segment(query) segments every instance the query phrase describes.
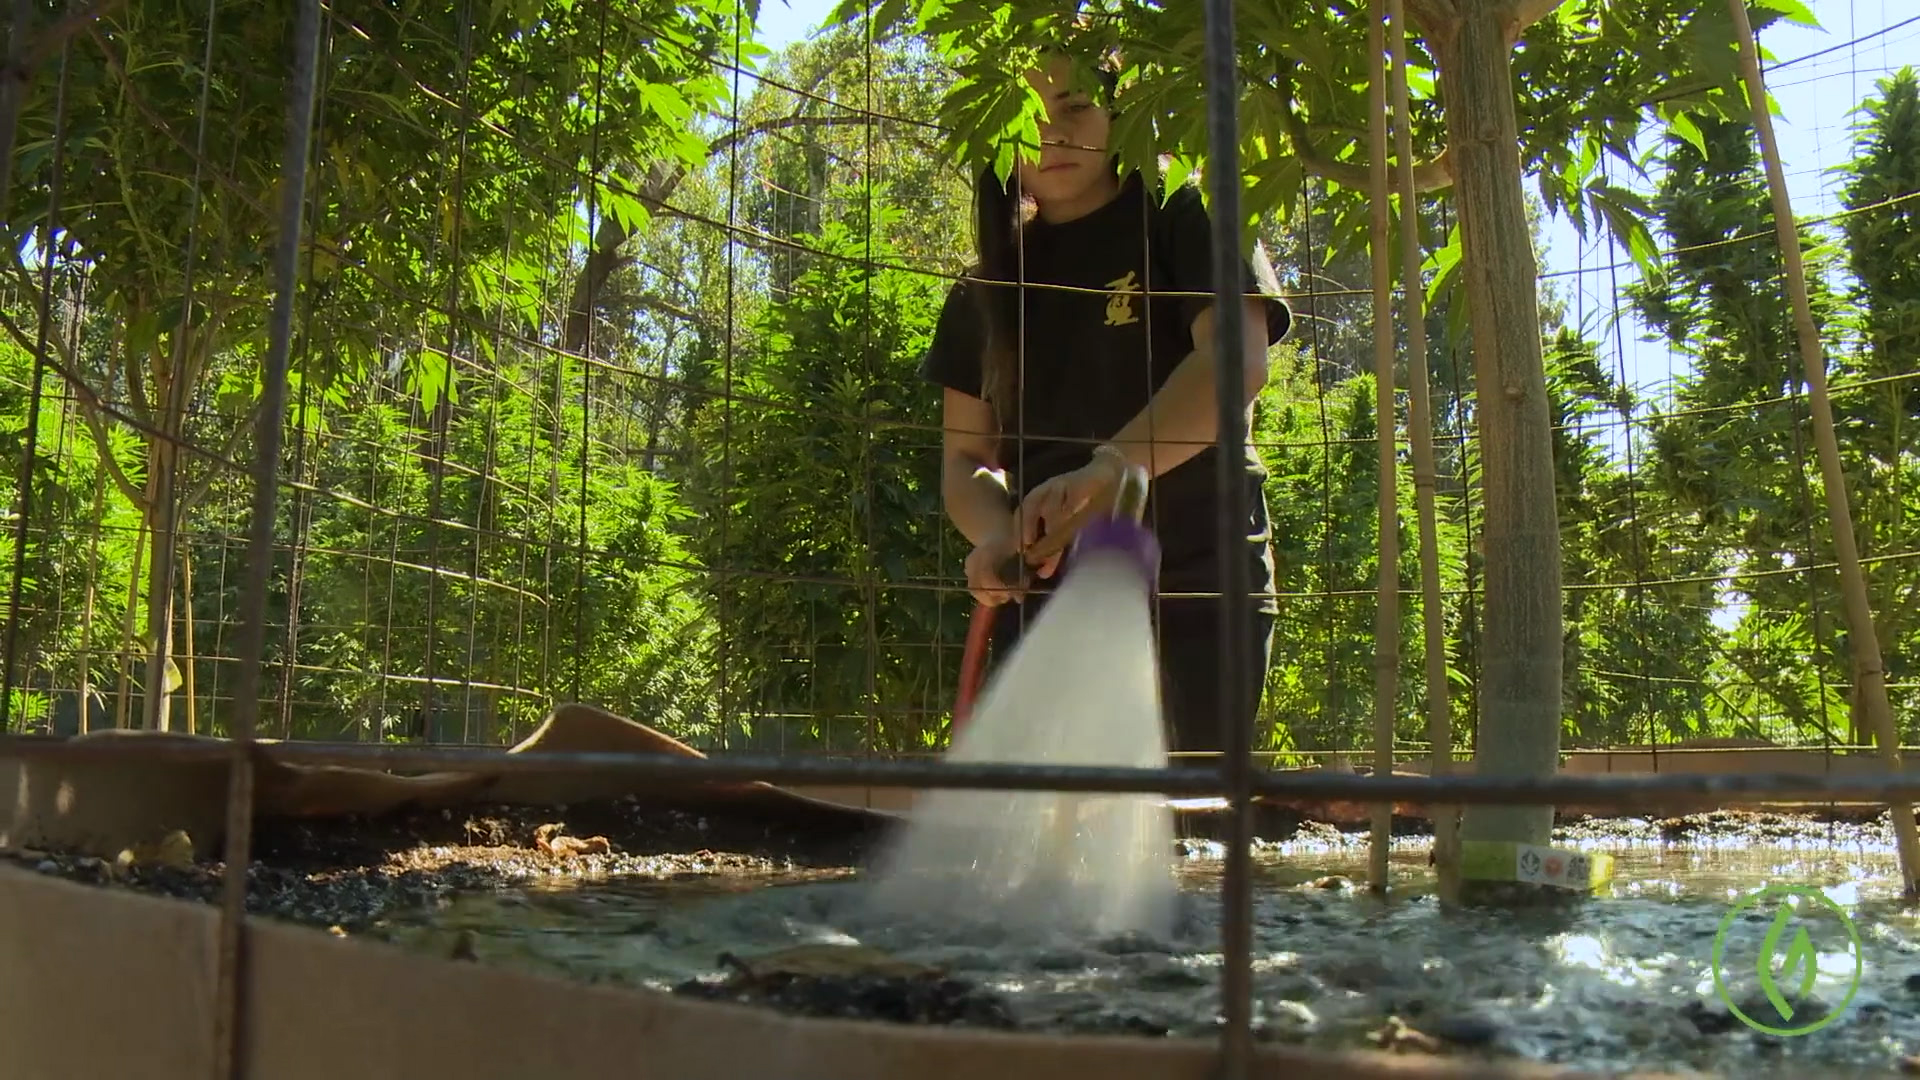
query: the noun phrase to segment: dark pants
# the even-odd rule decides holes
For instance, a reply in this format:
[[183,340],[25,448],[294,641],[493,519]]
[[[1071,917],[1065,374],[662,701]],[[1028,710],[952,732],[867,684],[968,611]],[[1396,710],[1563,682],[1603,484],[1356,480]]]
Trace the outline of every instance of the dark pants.
[[[1224,653],[1221,602],[1218,598],[1156,598],[1152,603],[1163,705],[1171,751],[1220,752],[1226,747],[1225,728],[1232,696],[1226,692],[1222,667]],[[1238,721],[1251,724],[1255,718],[1266,677],[1276,616],[1270,604],[1256,600],[1250,607],[1249,650],[1241,670],[1242,684]],[[1019,637],[1023,623],[1037,617],[1051,592],[1030,592],[1023,602],[997,608],[992,643],[995,666],[1008,654]],[[1249,553],[1256,561],[1251,587],[1257,592],[1271,592],[1273,576],[1271,558],[1264,546]],[[1166,575],[1161,589],[1171,592],[1218,591],[1217,585],[1199,587],[1177,582],[1179,575]],[[1172,764],[1217,767],[1217,758],[1174,758]],[[1063,564],[1054,580],[1062,580],[1067,569]]]

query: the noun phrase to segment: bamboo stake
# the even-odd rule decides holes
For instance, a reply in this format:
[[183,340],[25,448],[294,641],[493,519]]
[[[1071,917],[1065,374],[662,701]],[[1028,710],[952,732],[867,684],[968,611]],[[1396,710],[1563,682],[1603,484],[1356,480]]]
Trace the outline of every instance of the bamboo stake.
[[[1371,255],[1376,386],[1376,425],[1379,459],[1379,565],[1375,633],[1374,776],[1384,777],[1392,774],[1399,658],[1398,563],[1399,559],[1396,455],[1395,363],[1392,315],[1386,112],[1386,47],[1382,0],[1369,3]],[[1377,894],[1386,892],[1389,869],[1392,804],[1384,803],[1373,806],[1370,851],[1370,887]]]
[[[122,625],[122,638],[119,651],[120,669],[117,687],[116,716],[115,728],[123,730],[130,728],[131,706],[131,672],[135,659],[135,639],[144,562],[148,540],[147,515],[143,509],[141,511],[136,529],[127,594],[128,598]],[[150,504],[153,488],[151,469],[146,492]]]
[[180,608],[183,627],[183,655],[181,659],[183,682],[185,718],[185,733],[197,734],[194,613],[193,606],[191,544],[184,544],[180,546],[181,584]]
[[[1444,602],[1441,587],[1437,533],[1437,471],[1433,446],[1428,344],[1426,334],[1419,203],[1414,181],[1409,87],[1406,73],[1407,37],[1403,0],[1387,0],[1395,144],[1396,186],[1400,207],[1402,318],[1405,327],[1409,405],[1408,431],[1418,520],[1418,549],[1422,581],[1422,607],[1431,776],[1440,777],[1452,772],[1452,736],[1445,647]],[[1457,807],[1430,807],[1434,830],[1434,854],[1440,897],[1448,902],[1458,897]]]
[[79,713],[77,733],[84,734],[90,730],[92,715],[90,704],[94,690],[91,675],[92,652],[91,646],[100,571],[99,549],[101,540],[101,523],[104,517],[105,494],[108,481],[105,468],[97,469],[91,520],[92,532],[84,597],[79,648],[77,660]]
[[[1809,388],[1809,405],[1832,527],[1855,674],[1855,682],[1888,772],[1903,772],[1898,734],[1887,694],[1884,668],[1851,518],[1850,503],[1833,421],[1823,348],[1813,318],[1798,233],[1771,120],[1767,94],[1759,64],[1757,42],[1743,0],[1727,0],[1736,27],[1742,73],[1765,166],[1774,217],[1806,380]],[[1920,895],[1920,848],[1912,805],[1897,802],[1890,809],[1900,856],[1905,897],[1911,901]]]

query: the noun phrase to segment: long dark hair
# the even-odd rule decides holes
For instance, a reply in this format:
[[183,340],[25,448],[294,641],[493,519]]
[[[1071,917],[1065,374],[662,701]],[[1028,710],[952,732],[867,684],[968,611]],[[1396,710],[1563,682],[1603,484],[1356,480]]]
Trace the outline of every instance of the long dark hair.
[[[1017,166],[1003,184],[990,164],[976,175],[974,203],[976,262],[972,276],[978,279],[973,290],[984,330],[981,362],[983,399],[989,403],[1002,437],[1015,430],[1020,390],[1020,359],[1021,235],[1030,208],[1020,188]],[[1095,101],[1113,113],[1118,78],[1114,57],[1094,67]],[[1113,162],[1118,173],[1119,160]]]
[[989,403],[1002,436],[1014,430],[1016,409],[1020,391],[1020,322],[1020,236],[1026,214],[1016,168],[1004,184],[990,165],[976,177],[974,214],[976,258],[974,291],[983,327],[982,397]]

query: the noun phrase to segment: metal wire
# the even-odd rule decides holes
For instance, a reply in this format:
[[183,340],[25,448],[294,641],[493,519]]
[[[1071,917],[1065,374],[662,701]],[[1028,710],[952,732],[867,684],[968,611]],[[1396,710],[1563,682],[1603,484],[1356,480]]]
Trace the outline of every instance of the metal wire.
[[[730,754],[709,759],[652,753],[530,751],[506,755],[491,747],[438,747],[417,745],[255,741],[248,760],[293,766],[330,766],[421,773],[532,775],[591,771],[634,779],[692,784],[866,785],[883,788],[904,788],[1166,794],[1180,796],[1229,795],[1222,772],[1189,768],[1143,769],[904,760]],[[1884,804],[1897,800],[1920,801],[1920,775],[1875,772],[1851,776],[1794,774],[1566,775],[1539,778],[1396,775],[1377,777],[1329,771],[1250,771],[1244,791],[1274,801],[1380,802],[1625,808],[1642,814],[1683,807],[1795,803]],[[233,761],[230,743],[177,736],[66,738],[14,735],[0,739],[0,758],[62,762],[145,761],[176,764]]]
[[[243,684],[228,698],[239,706],[232,723],[234,744],[137,740],[42,741],[30,738],[0,739],[0,754],[52,760],[91,760],[126,755],[154,761],[233,761],[235,765],[230,821],[251,814],[240,793],[250,792],[250,769],[259,762],[413,770],[434,769],[493,773],[564,772],[591,769],[670,783],[706,784],[775,781],[798,783],[864,783],[879,787],[966,787],[1008,790],[1145,791],[1196,795],[1226,793],[1232,812],[1224,918],[1223,1045],[1231,1076],[1244,1075],[1251,1057],[1251,854],[1252,796],[1297,800],[1326,799],[1371,803],[1393,800],[1426,801],[1449,805],[1484,803],[1630,806],[1642,810],[1670,801],[1685,804],[1797,799],[1830,802],[1853,798],[1874,802],[1920,792],[1920,782],[1904,777],[1673,777],[1557,777],[1526,781],[1435,777],[1358,777],[1327,773],[1258,775],[1251,770],[1251,711],[1244,702],[1230,703],[1226,750],[1219,770],[1102,770],[873,761],[856,762],[736,756],[716,761],[645,755],[535,753],[503,756],[496,751],[461,751],[442,748],[260,743],[256,740],[261,704],[260,667],[265,649],[263,586],[274,556],[288,547],[274,542],[270,527],[277,476],[278,442],[266,439],[267,431],[280,432],[285,403],[285,375],[291,328],[292,270],[276,281],[274,352],[269,354],[268,404],[257,414],[262,435],[255,471],[255,510],[243,610],[246,618],[237,650]],[[1224,0],[1207,0],[1209,130],[1217,150],[1213,160],[1213,255],[1215,262],[1216,339],[1221,445],[1234,446],[1248,441],[1241,398],[1242,346],[1246,332],[1240,285],[1237,139],[1232,88],[1238,85],[1232,55],[1232,7]],[[428,573],[428,610],[432,612],[435,582],[459,580],[464,587],[512,589],[518,598],[552,609],[545,598],[530,590],[485,578],[479,541],[496,539],[520,545],[523,568],[527,551],[568,552],[584,561],[592,555],[585,525],[586,475],[595,446],[591,395],[594,377],[628,376],[660,386],[675,382],[668,374],[664,352],[659,373],[595,356],[592,336],[578,353],[554,347],[541,332],[515,333],[493,323],[484,331],[546,357],[556,374],[575,362],[585,368],[579,494],[583,504],[577,538],[570,542],[517,535],[488,528],[482,516],[470,522],[452,520],[436,506],[423,515],[377,506],[378,498],[358,499],[322,488],[318,467],[312,484],[297,474],[288,489],[306,496],[322,494],[392,520],[425,523],[436,538],[440,529],[474,538],[472,571],[464,576],[434,565],[412,564],[399,557],[398,532],[384,559],[389,567]],[[870,562],[859,579],[813,577],[723,566],[710,569],[725,590],[742,578],[785,583],[811,582],[859,587],[868,613],[867,700],[864,715],[852,718],[868,726],[867,753],[874,749],[875,672],[878,660],[874,611],[881,590]],[[1237,695],[1248,685],[1247,605],[1252,601],[1241,559],[1225,560],[1228,579],[1221,593],[1226,646],[1222,662],[1226,684]],[[244,897],[247,835],[231,830],[222,932],[223,996],[240,985],[239,915]],[[424,631],[429,637],[427,669],[423,676],[396,673],[385,663],[377,676],[383,689],[389,683],[425,686],[427,736],[431,737],[437,686],[455,685],[533,696],[546,691],[474,680],[472,616],[466,671],[458,676],[434,670],[432,642],[437,629],[430,614]],[[729,306],[731,302],[736,241],[745,240],[824,259],[840,259],[846,256],[782,237],[774,237],[736,221],[730,204],[724,223],[683,207],[665,207],[683,220],[719,229],[727,249]],[[782,402],[757,400],[733,389],[733,335],[728,333],[726,385],[718,390],[673,384],[688,397],[722,400],[730,424],[734,405],[753,405],[828,417],[828,410],[807,411]],[[1245,541],[1233,528],[1244,516],[1244,489],[1231,464],[1234,454],[1222,453],[1223,504],[1222,541],[1231,550]],[[447,380],[455,367],[482,369],[480,364],[454,347],[461,335],[479,332],[466,315],[447,311]],[[435,500],[442,474],[462,469],[488,483],[507,484],[492,475],[491,463],[477,471],[447,460],[445,424],[436,424]],[[331,670],[296,662],[297,640],[290,638],[282,673],[283,718],[292,716],[291,686],[295,672]],[[591,207],[607,192],[632,193],[643,189],[598,177],[596,169],[585,197]],[[864,410],[857,419],[869,444],[883,426],[928,428],[875,417]],[[1367,596],[1369,591],[1328,589],[1306,592],[1274,592],[1279,597],[1324,597],[1330,609],[1336,596]],[[303,53],[304,68],[296,64],[295,90],[306,80],[307,109],[315,107],[312,58]],[[222,997],[223,1006],[235,1010],[223,1036],[237,1045],[243,1030],[240,1001]],[[924,272],[874,259],[870,249],[857,255],[869,275],[891,269]],[[948,590],[944,582],[887,582],[886,589]],[[419,629],[388,618],[387,645]],[[282,235],[283,249],[295,246],[288,237],[299,235],[299,213],[294,209]],[[397,297],[405,291],[364,266],[354,267]],[[722,701],[745,700],[755,691],[727,687],[722,672]],[[562,649],[551,614],[544,629],[550,635],[543,654]],[[290,547],[297,552],[337,554],[324,546],[297,541]],[[318,6],[310,0],[301,8],[301,32],[306,32]],[[1805,566],[1789,570],[1733,575],[1739,578],[1810,572]],[[1334,446],[1351,440],[1326,439],[1319,443],[1256,444],[1286,446]],[[577,650],[572,656],[575,688],[586,654]],[[304,177],[306,146],[300,145],[300,156],[288,155],[289,174],[298,160]],[[654,565],[699,570],[698,564],[661,559]],[[108,406],[100,412],[138,426],[128,414]],[[216,468],[240,468],[219,455],[206,455]],[[1319,298],[1346,293],[1309,287],[1309,295]],[[872,206],[871,152],[867,166],[867,205]],[[534,159],[547,159],[518,140],[513,144]],[[862,520],[869,534],[874,527],[871,505]],[[289,633],[299,615],[297,600],[288,616]],[[329,250],[328,241],[315,241],[309,252]],[[317,48],[317,31],[312,39],[301,39],[302,48]],[[1585,587],[1615,589],[1620,585],[1597,582]],[[740,142],[730,144],[737,170]],[[244,1057],[230,1050],[229,1069]],[[871,147],[877,131],[869,124],[866,136]],[[1715,243],[1766,238],[1758,234]],[[723,724],[735,710],[722,706]],[[543,265],[549,269],[565,259],[548,259]],[[740,130],[737,92],[734,129]],[[289,139],[304,129],[290,124]],[[449,284],[450,292],[460,287],[457,275]],[[868,113],[873,114],[870,77]],[[1316,366],[1316,383],[1326,374]],[[941,620],[930,637],[940,637]],[[575,614],[576,638],[582,620]],[[729,203],[735,185],[729,177]],[[736,50],[740,25],[735,19]],[[1471,583],[1463,593],[1472,600]],[[1720,575],[1697,580],[1726,580]],[[285,269],[276,263],[276,277]],[[1327,468],[1329,492],[1332,467]]]
[[262,398],[254,468],[254,501],[246,576],[242,586],[243,607],[236,709],[229,727],[230,743],[221,747],[231,762],[227,806],[225,858],[213,1027],[214,1080],[240,1080],[244,1076],[246,1019],[244,928],[254,804],[253,778],[255,731],[261,706],[266,625],[282,438],[306,196],[311,131],[316,108],[322,0],[301,0],[293,36],[294,55],[289,82],[290,96],[282,172],[280,209],[273,267],[274,304],[269,319],[269,343],[262,371]]
[[1238,82],[1232,0],[1205,0],[1205,85],[1211,195],[1214,359],[1217,401],[1217,477],[1220,518],[1216,526],[1224,595],[1220,600],[1222,697],[1225,713],[1221,780],[1231,811],[1222,887],[1222,1049],[1225,1080],[1245,1080],[1252,1071],[1252,906],[1253,772],[1251,758],[1255,702],[1248,701],[1251,619],[1250,572],[1246,558],[1235,550],[1244,543],[1248,508],[1243,472],[1247,426],[1245,383],[1247,325],[1241,255],[1241,182],[1237,109]]

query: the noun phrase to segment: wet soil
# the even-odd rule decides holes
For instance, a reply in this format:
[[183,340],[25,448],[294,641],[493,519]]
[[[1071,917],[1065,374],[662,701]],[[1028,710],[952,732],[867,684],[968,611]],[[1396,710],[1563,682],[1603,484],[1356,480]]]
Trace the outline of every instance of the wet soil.
[[[1383,1046],[1399,1052],[1523,1058],[1609,1072],[1658,1069],[1759,1080],[1787,1075],[1847,1078],[1903,1075],[1902,1059],[1920,1047],[1920,924],[1895,898],[1898,874],[1887,824],[1725,813],[1671,820],[1580,821],[1556,830],[1556,845],[1613,852],[1617,877],[1598,897],[1560,908],[1442,910],[1431,898],[1426,844],[1414,837],[1395,845],[1389,900],[1364,889],[1367,835],[1317,826],[1257,847],[1255,1022],[1260,1039],[1327,1048]],[[1206,1037],[1218,1030],[1220,849],[1202,838],[1183,840],[1181,926],[1165,941],[1134,935],[1021,937],[1000,926],[874,918],[863,910],[858,875],[824,873],[571,888],[561,885],[462,898],[429,919],[394,919],[373,933],[404,946],[588,980],[750,1003],[805,1015],[1054,1032]],[[1820,977],[1803,992],[1788,988],[1793,1024],[1831,1014],[1831,1025],[1801,1037],[1780,1038],[1752,1030],[1734,1011],[1773,1027],[1790,1026],[1751,975],[1766,921],[1736,920],[1727,938],[1727,995],[1714,988],[1712,945],[1732,900],[1770,881],[1812,884],[1846,910],[1860,933],[1864,976],[1854,993],[1833,975],[1838,925],[1812,924]]]
[[[1670,819],[1579,819],[1556,828],[1555,845],[1614,852],[1619,870],[1603,896],[1561,911],[1442,910],[1431,901],[1426,839],[1397,828],[1390,900],[1365,890],[1366,832],[1295,823],[1257,843],[1256,1016],[1261,1038],[1320,1046],[1384,1045],[1406,1052],[1516,1056],[1598,1069],[1694,1069],[1758,1080],[1786,1067],[1836,1077],[1893,1076],[1903,1055],[1920,1049],[1920,922],[1900,904],[1888,821],[1722,812]],[[681,813],[624,801],[556,809],[492,808],[321,822],[262,822],[248,875],[250,911],[438,954],[814,1015],[1028,1030],[1201,1036],[1217,1029],[1219,847],[1205,818],[1190,820],[1179,843],[1185,899],[1180,930],[1168,940],[1074,936],[1022,941],[992,927],[871,923],[859,910],[856,866],[876,838],[869,830],[803,834],[774,820]],[[1774,1038],[1749,1029],[1715,990],[1706,958],[1731,899],[1771,881],[1818,885],[1857,925],[1866,974],[1853,997],[1827,978],[1790,1004],[1803,1017],[1837,1013],[1831,1026],[1801,1038]],[[218,903],[224,867],[157,850],[106,860],[50,851],[14,855],[26,867],[84,882]],[[1731,983],[1728,998],[1750,1017],[1779,1019],[1749,979]]]
[[[882,833],[877,826],[801,831],[775,818],[727,814],[700,815],[625,799],[557,807],[490,806],[318,820],[263,820],[256,826],[253,863],[249,868],[249,911],[305,924],[357,929],[409,909],[438,907],[450,896],[548,882],[739,877],[753,881],[858,865]],[[1772,846],[1891,849],[1892,833],[1885,813],[1864,821],[1835,816],[1717,812],[1663,819],[1571,818],[1555,829],[1556,845],[1611,848],[1685,843],[1689,848]],[[224,864],[151,852],[124,853],[119,861],[66,852],[33,851],[0,854],[37,871],[83,881],[217,904],[224,880]],[[1369,840],[1366,830],[1308,822],[1282,810],[1261,818],[1256,853],[1364,853]],[[1201,864],[1223,856],[1224,814],[1182,814],[1177,853]],[[556,850],[539,844],[542,831],[577,839],[605,838],[605,850]],[[1429,832],[1421,822],[1395,818],[1397,842],[1417,849]]]

